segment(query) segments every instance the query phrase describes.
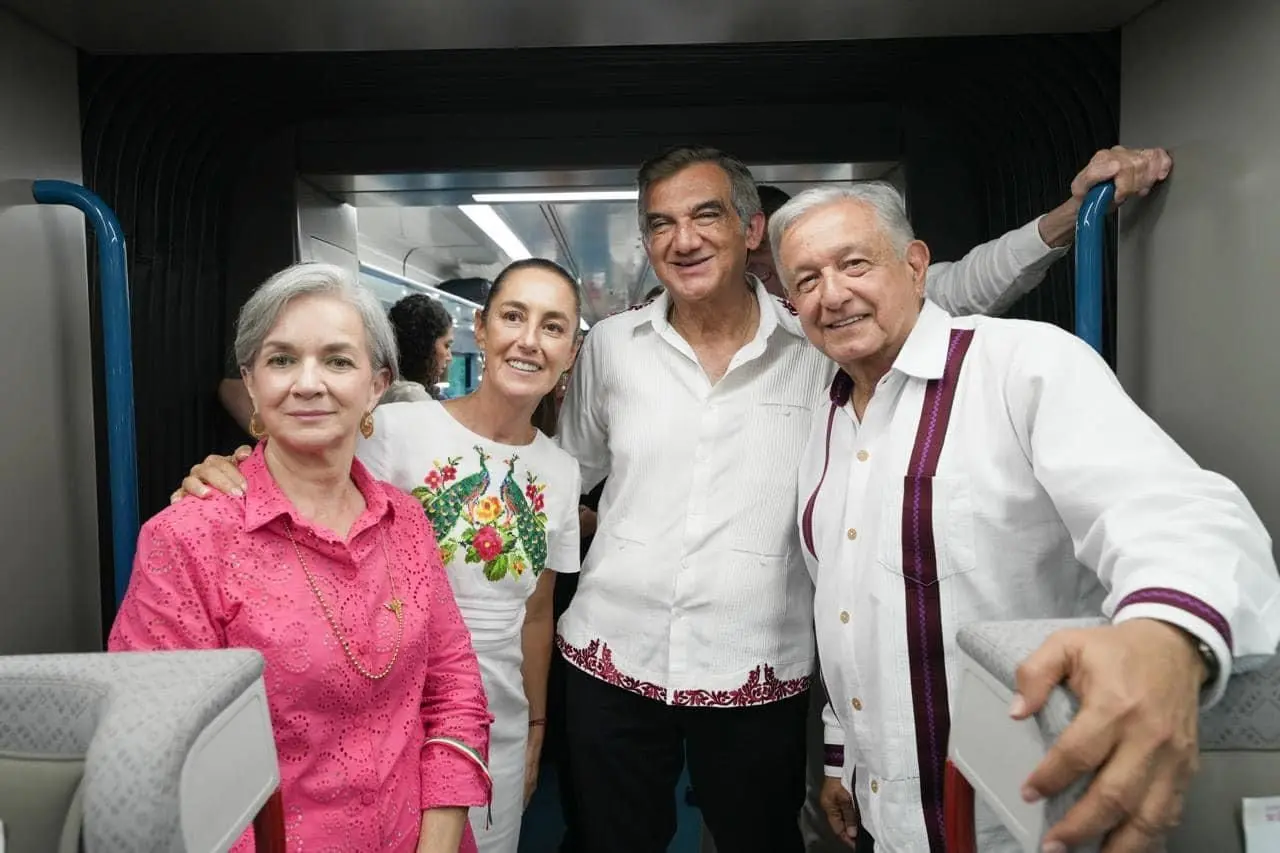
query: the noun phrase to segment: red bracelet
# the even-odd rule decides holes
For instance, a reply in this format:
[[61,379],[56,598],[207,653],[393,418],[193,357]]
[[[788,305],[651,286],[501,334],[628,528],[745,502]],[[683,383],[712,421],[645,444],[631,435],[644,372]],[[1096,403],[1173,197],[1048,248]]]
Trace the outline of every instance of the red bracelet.
[[536,727],[541,726],[545,727],[546,723],[546,718],[538,718],[536,719],[531,719],[529,722],[529,727]]

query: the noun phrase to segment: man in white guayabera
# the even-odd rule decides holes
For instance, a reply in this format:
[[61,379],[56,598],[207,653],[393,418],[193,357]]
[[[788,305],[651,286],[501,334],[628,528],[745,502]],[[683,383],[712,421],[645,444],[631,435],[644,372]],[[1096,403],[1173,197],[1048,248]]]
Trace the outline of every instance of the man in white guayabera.
[[[1127,397],[1105,362],[1084,342],[1053,325],[1028,321],[951,316],[925,290],[930,251],[914,237],[899,192],[886,184],[804,191],[774,214],[769,225],[779,272],[808,339],[840,368],[813,412],[799,477],[798,523],[804,555],[816,582],[815,619],[823,677],[829,693],[827,801],[855,792],[865,846],[892,853],[944,850],[943,782],[958,627],[976,621],[1106,615],[1109,626],[1055,634],[1021,666],[1012,716],[1022,718],[1040,708],[1054,684],[1067,679],[1082,701],[1080,713],[1024,784],[1029,801],[1061,791],[1085,769],[1099,769],[1085,796],[1043,839],[1046,853],[1110,834],[1107,851],[1147,851],[1179,816],[1182,792],[1197,760],[1197,712],[1220,697],[1230,674],[1268,660],[1280,640],[1280,583],[1267,532],[1241,491],[1224,477],[1202,469]],[[978,804],[978,850],[1020,850],[987,808]],[[860,824],[851,812],[838,829]]]

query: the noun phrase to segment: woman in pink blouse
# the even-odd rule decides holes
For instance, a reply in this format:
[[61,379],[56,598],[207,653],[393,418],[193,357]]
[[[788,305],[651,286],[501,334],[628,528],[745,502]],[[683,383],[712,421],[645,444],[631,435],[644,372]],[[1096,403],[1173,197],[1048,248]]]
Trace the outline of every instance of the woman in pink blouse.
[[[108,641],[110,651],[245,647],[259,649],[266,658],[265,679],[279,759],[289,849],[441,853],[474,850],[467,808],[488,805],[491,787],[486,764],[490,716],[469,634],[460,616],[428,522],[413,498],[372,478],[354,456],[357,432],[372,434],[371,409],[396,373],[396,349],[387,317],[375,299],[334,266],[306,263],[286,269],[258,288],[240,314],[234,351],[255,408],[251,426],[260,443],[240,470],[250,484],[243,494],[177,502],[147,522],[140,533],[132,580]],[[252,850],[251,831],[233,849]]]

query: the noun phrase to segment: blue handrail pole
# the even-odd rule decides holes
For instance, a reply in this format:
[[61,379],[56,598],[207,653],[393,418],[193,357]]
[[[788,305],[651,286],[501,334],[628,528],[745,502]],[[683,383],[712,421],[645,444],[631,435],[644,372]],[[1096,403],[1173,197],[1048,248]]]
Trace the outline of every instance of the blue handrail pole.
[[131,320],[124,234],[116,215],[95,193],[80,185],[60,180],[36,180],[31,188],[37,203],[73,206],[81,211],[94,229],[98,251],[105,369],[109,476],[115,597],[118,606],[128,586],[139,527],[135,422],[131,338]]
[[1075,296],[1075,333],[1101,354],[1103,347],[1103,288],[1105,229],[1105,221],[1113,200],[1115,191],[1114,182],[1108,181],[1096,185],[1089,191],[1078,214],[1075,242],[1076,281]]

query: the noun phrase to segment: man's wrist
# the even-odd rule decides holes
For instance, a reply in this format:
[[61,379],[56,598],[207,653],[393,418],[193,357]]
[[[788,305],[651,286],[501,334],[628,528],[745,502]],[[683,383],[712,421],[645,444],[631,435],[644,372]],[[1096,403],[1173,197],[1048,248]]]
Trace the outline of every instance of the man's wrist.
[[1046,245],[1054,249],[1063,248],[1073,243],[1080,202],[1073,197],[1041,216],[1037,225],[1040,236]]
[[1217,655],[1209,645],[1192,632],[1176,624],[1152,618],[1151,621],[1161,625],[1177,636],[1191,652],[1190,665],[1199,677],[1198,682],[1201,690],[1216,683],[1221,670]]
[[1182,632],[1187,640],[1191,643],[1202,668],[1202,677],[1200,683],[1202,689],[1210,686],[1216,683],[1221,671],[1221,666],[1216,654],[1210,646],[1198,637],[1184,630]]

